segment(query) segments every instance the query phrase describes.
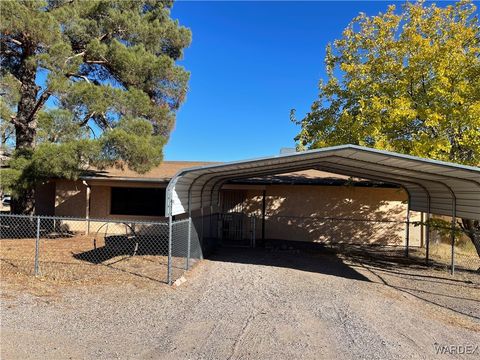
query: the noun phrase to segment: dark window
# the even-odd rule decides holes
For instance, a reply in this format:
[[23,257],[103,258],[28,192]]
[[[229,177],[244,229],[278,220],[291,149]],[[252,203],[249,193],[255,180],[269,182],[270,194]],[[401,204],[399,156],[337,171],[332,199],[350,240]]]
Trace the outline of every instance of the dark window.
[[111,209],[110,213],[114,215],[137,215],[160,216],[164,216],[165,212],[165,188],[134,188],[112,187],[111,190]]

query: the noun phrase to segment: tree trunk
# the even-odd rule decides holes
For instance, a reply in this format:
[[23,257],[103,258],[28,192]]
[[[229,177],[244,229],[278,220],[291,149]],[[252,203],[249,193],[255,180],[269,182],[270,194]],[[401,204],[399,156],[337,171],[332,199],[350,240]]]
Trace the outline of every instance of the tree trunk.
[[21,193],[14,197],[12,197],[11,206],[11,213],[18,214],[33,214],[35,210],[35,194],[33,188],[29,188],[22,191]]
[[35,140],[37,123],[35,113],[35,109],[37,102],[37,96],[39,88],[35,83],[36,71],[36,67],[24,61],[20,70],[21,92],[21,96],[18,105],[17,114],[14,122],[16,138],[16,150],[28,150],[33,149]]
[[462,224],[465,232],[471,240],[476,250],[478,256],[480,257],[480,221],[476,220],[468,219],[462,219]]
[[[39,87],[35,82],[36,74],[36,65],[31,62],[29,58],[33,55],[32,46],[24,48],[24,55],[22,58],[22,63],[19,70],[19,79],[22,83],[21,88],[21,93],[16,116],[13,120],[15,129],[16,149],[20,156],[29,156],[29,153],[34,149],[37,127],[36,110],[38,98],[37,98]],[[26,189],[21,189],[13,199],[11,208],[13,213],[24,214],[31,214],[34,210],[34,188],[33,187]]]
[[[478,256],[480,257],[480,220],[465,219],[461,219],[461,226],[465,232],[472,242],[476,250]],[[450,153],[450,159],[452,162],[456,162],[460,161],[467,162],[472,160],[472,152],[470,149],[466,149],[459,145],[459,141],[453,137],[452,140],[452,145]]]

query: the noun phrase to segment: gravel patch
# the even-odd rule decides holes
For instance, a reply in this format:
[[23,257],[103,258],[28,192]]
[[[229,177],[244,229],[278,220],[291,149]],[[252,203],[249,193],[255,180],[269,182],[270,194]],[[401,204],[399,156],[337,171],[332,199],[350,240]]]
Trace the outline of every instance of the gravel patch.
[[[37,296],[23,290],[19,292],[10,286],[3,286],[1,310],[1,359],[258,359],[414,359],[451,358],[453,355],[436,355],[435,346],[458,345],[480,345],[480,278],[476,273],[458,274],[452,277],[444,272],[406,265],[372,261],[344,255],[303,251],[286,251],[235,249],[223,249],[209,260],[202,261],[186,275],[187,281],[177,288],[153,283],[68,287],[53,295]],[[476,354],[455,354],[454,359],[479,358],[480,348]]]

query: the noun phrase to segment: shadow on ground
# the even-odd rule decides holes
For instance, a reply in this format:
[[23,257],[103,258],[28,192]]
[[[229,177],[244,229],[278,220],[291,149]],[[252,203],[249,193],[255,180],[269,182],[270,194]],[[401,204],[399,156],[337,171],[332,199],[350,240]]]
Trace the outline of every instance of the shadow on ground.
[[480,320],[480,278],[478,274],[466,271],[459,271],[456,276],[450,275],[444,267],[428,266],[419,258],[406,258],[403,248],[347,246],[336,247],[310,243],[297,243],[278,241],[266,242],[266,248],[220,248],[210,256],[211,260],[218,261],[288,268],[315,273],[368,282],[379,283],[401,293],[410,295],[417,299],[434,306],[460,314],[476,320]]
[[216,250],[208,259],[215,261],[260,265],[295,269],[302,271],[311,272],[363,281],[369,281],[368,278],[358,272],[334,254],[328,251],[320,244],[311,244],[307,247],[301,245],[303,244],[287,245],[282,243],[280,246],[275,246],[263,248],[235,248],[223,247]]
[[372,275],[372,281],[382,284],[401,293],[409,295],[424,302],[480,321],[480,277],[477,271],[457,268],[455,275],[451,275],[447,266],[431,260],[427,266],[424,259],[414,256],[406,257],[402,247],[350,246],[336,246],[328,250],[353,263],[353,267],[363,270]]
[[111,236],[105,237],[104,244],[99,246],[92,245],[92,249],[73,255],[73,257],[79,260],[86,261],[95,264],[99,264],[111,259],[118,257],[146,255],[157,256],[168,256],[168,246],[164,242],[156,241],[152,241],[152,238],[147,236],[138,236],[132,237],[120,235],[113,235]]

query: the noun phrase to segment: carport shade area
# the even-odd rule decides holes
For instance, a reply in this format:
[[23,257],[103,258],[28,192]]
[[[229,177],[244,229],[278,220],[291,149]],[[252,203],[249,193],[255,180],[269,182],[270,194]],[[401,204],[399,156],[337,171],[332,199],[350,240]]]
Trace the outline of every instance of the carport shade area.
[[[173,216],[186,214],[191,218],[192,212],[196,211],[213,213],[218,210],[220,194],[220,190],[225,183],[234,180],[311,169],[315,169],[357,178],[361,178],[393,184],[404,188],[408,195],[408,210],[427,213],[427,221],[431,214],[449,216],[452,220],[452,245],[455,239],[453,227],[457,218],[480,220],[480,168],[433,160],[353,145],[343,145],[315,150],[215,165],[201,166],[182,170],[171,179],[166,192],[166,214],[171,224]],[[408,246],[408,226],[406,237]]]

